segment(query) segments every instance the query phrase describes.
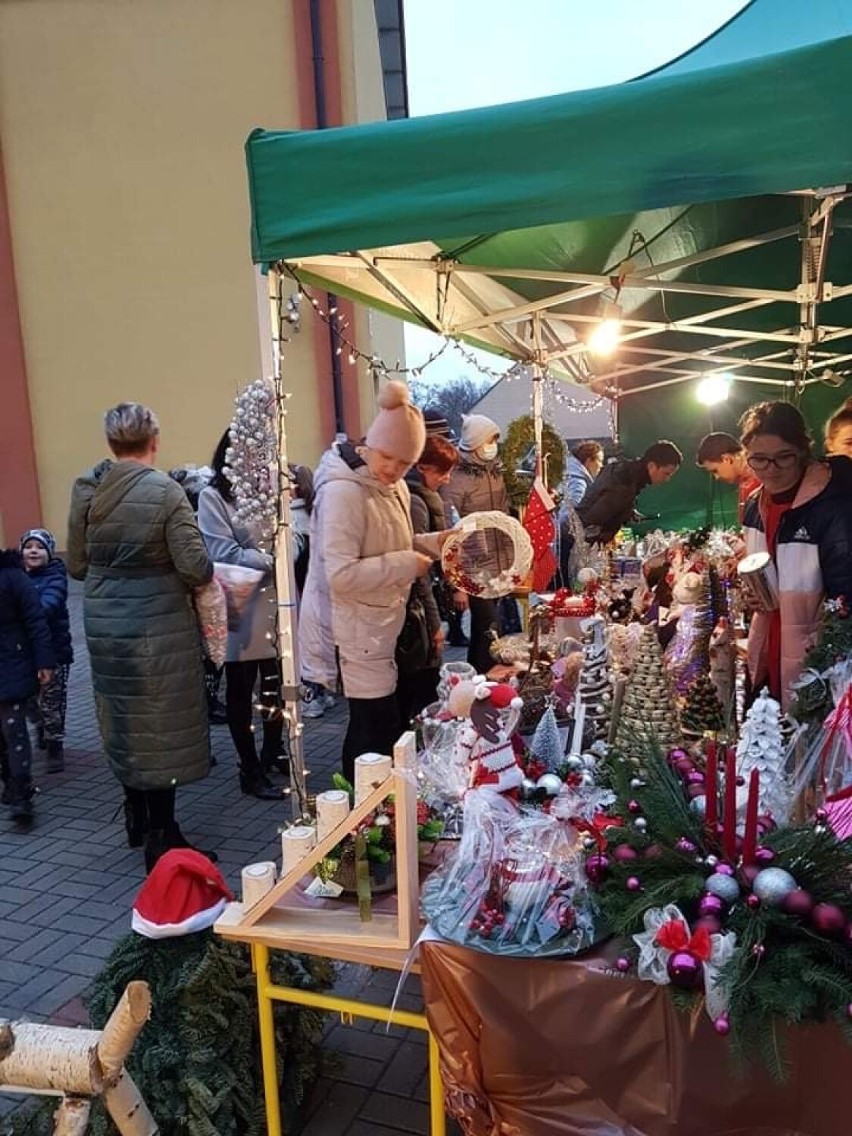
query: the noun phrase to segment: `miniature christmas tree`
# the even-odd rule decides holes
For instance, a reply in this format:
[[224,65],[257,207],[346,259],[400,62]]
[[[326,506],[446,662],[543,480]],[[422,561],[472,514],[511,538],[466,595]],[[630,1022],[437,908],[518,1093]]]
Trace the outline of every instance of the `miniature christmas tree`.
[[787,820],[791,806],[791,791],[785,772],[786,748],[782,738],[780,705],[764,689],[757,697],[749,710],[742,728],[736,754],[738,775],[747,779],[753,769],[758,769],[760,776],[759,808],[761,813],[770,813],[777,824],[782,824]]
[[565,747],[560,734],[555,713],[552,706],[548,706],[540,719],[530,744],[530,754],[539,762],[545,765],[548,772],[555,772],[563,760]]
[[626,687],[615,739],[615,748],[623,753],[629,753],[639,741],[653,734],[664,749],[674,746],[680,739],[673,691],[667,674],[655,628],[649,624],[643,630],[632,675]]
[[725,718],[723,708],[717,695],[716,689],[709,675],[701,673],[687,692],[685,703],[681,712],[681,725],[684,730],[694,734],[701,734],[705,732],[719,732],[725,728]]
[[585,721],[584,736],[593,732],[595,741],[607,739],[612,697],[608,671],[609,663],[604,620],[599,617],[591,617],[582,624],[583,664],[579,682],[579,698],[585,709]]

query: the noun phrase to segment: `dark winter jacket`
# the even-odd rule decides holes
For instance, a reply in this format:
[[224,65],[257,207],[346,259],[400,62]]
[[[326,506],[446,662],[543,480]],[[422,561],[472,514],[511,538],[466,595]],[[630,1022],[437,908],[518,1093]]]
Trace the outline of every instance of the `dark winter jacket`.
[[36,694],[39,686],[37,672],[41,669],[52,669],[56,664],[49,629],[36,592],[22,567],[17,552],[0,551],[0,702],[13,702],[26,699]]
[[47,619],[57,664],[66,665],[73,661],[73,653],[67,599],[68,588],[66,567],[62,561],[54,556],[45,565],[28,572],[29,579],[38,594],[42,609]]
[[[800,675],[805,655],[815,641],[819,629],[823,600],[842,597],[852,601],[852,460],[843,455],[809,465],[790,509],[782,516],[777,535],[775,557],[778,579],[781,632],[781,701],[787,706],[791,696],[791,685]],[[756,688],[766,679],[768,668],[769,616],[758,612],[751,619],[748,642],[749,671]],[[751,496],[746,505],[743,519],[747,553],[767,551],[765,532],[766,501],[761,490]]]
[[209,768],[209,735],[198,627],[191,600],[191,590],[211,579],[213,569],[187,497],[179,485],[163,473],[134,461],[104,462],[76,481],[72,494],[68,539],[68,570],[74,578],[85,579],[84,621],[100,728],[107,757],[117,778],[131,788],[146,790],[176,786],[205,776]]
[[[410,493],[410,509],[413,531],[416,536],[432,532],[439,532],[445,529],[443,501],[438,493],[426,487],[418,470],[414,466],[405,477]],[[416,581],[424,606],[430,637],[434,636],[441,628],[441,619],[434,593],[437,568]],[[433,651],[428,666],[439,666],[441,659],[439,654]]]
[[612,540],[620,528],[632,519],[638,494],[650,484],[646,463],[640,460],[615,461],[605,467],[587,490],[576,510],[584,528],[586,540],[590,542],[607,543]]

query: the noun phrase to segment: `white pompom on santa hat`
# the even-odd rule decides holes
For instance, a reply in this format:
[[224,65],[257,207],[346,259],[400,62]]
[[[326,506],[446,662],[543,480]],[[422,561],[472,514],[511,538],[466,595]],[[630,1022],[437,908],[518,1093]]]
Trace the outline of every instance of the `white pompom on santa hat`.
[[220,872],[206,856],[193,849],[171,849],[160,857],[139,892],[133,907],[131,924],[133,931],[150,939],[177,937],[197,932],[213,926],[233,896]]

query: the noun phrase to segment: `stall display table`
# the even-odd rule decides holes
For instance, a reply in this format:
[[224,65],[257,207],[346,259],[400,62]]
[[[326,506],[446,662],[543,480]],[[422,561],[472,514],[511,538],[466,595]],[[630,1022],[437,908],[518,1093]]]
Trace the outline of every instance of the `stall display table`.
[[519,960],[496,956],[441,942],[423,942],[420,948],[420,967],[429,1026],[439,1045],[448,1112],[460,1122],[466,1136],[494,1136],[511,1133],[526,1136],[840,1136],[849,1131],[847,1083],[852,1057],[836,1025],[799,1027],[788,1034],[791,1074],[786,1083],[777,1085],[759,1068],[741,1077],[732,1065],[728,1042],[716,1034],[704,1010],[690,1016],[675,1010],[667,989],[610,971],[612,953],[599,952],[573,960]]

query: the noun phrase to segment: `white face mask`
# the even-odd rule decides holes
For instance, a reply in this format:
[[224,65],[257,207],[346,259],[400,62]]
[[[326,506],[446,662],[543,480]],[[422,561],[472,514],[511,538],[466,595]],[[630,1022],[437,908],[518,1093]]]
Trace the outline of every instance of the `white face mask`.
[[486,461],[491,461],[497,456],[498,450],[498,446],[496,442],[490,442],[479,447],[476,451],[481,458]]

